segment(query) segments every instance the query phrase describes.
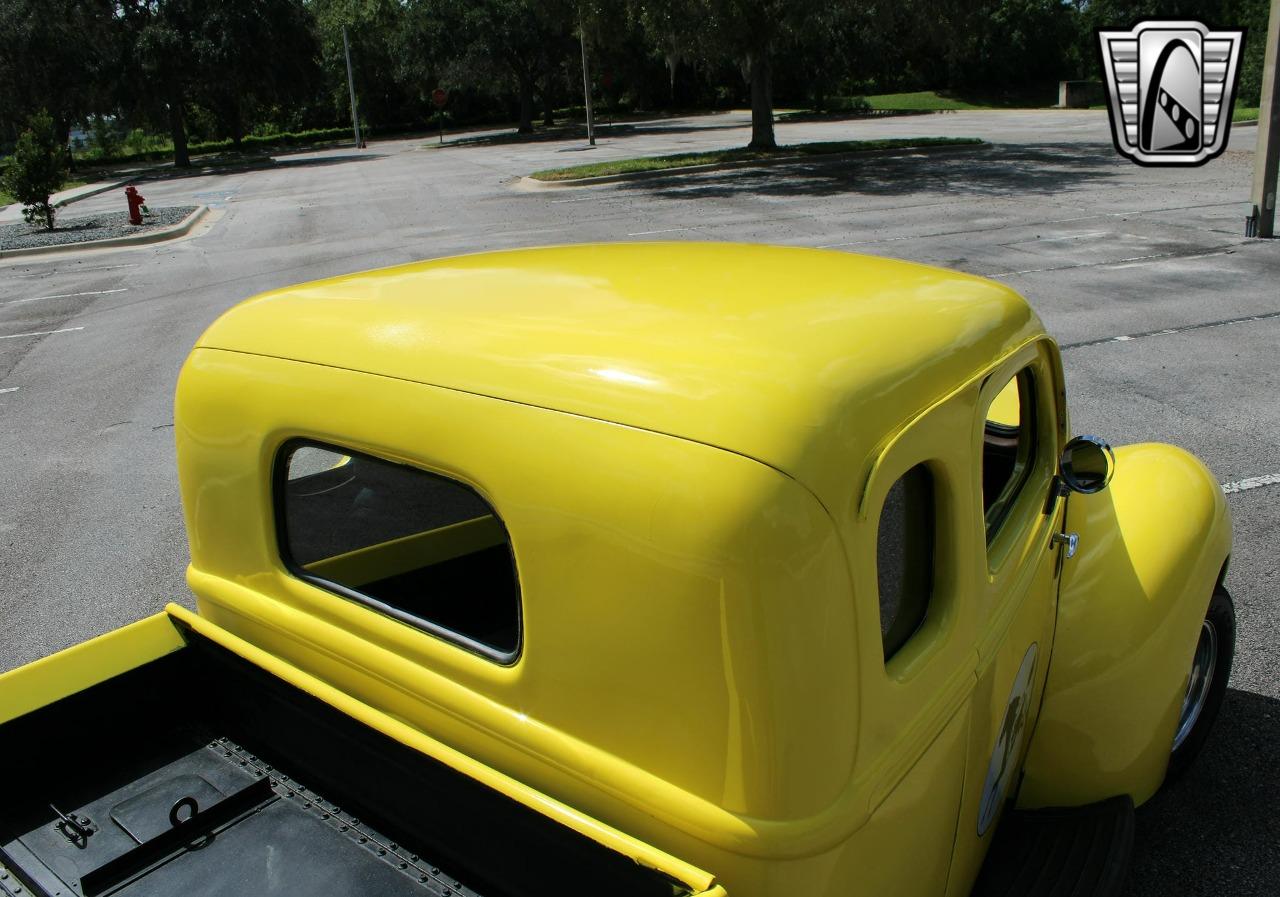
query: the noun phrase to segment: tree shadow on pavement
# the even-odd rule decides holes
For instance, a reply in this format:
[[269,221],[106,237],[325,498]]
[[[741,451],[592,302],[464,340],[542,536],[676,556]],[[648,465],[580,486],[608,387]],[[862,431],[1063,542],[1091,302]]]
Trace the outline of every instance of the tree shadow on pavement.
[[304,158],[264,156],[194,164],[189,168],[172,168],[160,169],[139,174],[132,183],[166,181],[225,174],[233,174],[258,171],[330,166],[358,162],[364,162],[387,158],[386,154],[368,151],[361,153],[351,153]]
[[1134,862],[1124,897],[1189,897],[1229,895],[1233,897],[1270,897],[1280,893],[1280,768],[1276,758],[1280,743],[1280,699],[1228,688],[1223,708],[1202,754],[1183,779],[1169,785],[1138,810]]
[[[729,118],[710,122],[701,121],[684,123],[644,122],[610,122],[597,116],[594,123],[596,140],[625,139],[630,137],[698,133],[749,128],[749,123]],[[566,142],[582,142],[587,140],[585,122],[577,122],[540,129],[531,134],[523,134],[513,131],[450,139],[446,137],[444,148],[461,148],[481,146],[533,144],[561,141]],[[727,141],[725,146],[716,149],[731,149],[746,145],[740,141]]]
[[624,182],[617,189],[637,191],[672,200],[701,200],[750,195],[783,197],[861,195],[884,196],[930,193],[949,195],[1016,196],[1023,194],[1053,194],[1096,185],[1100,181],[1123,177],[1133,179],[1134,168],[1119,158],[1109,146],[1081,144],[1051,144],[1021,145],[997,144],[976,149],[923,152],[902,151],[894,155],[812,157],[696,175],[686,174]]

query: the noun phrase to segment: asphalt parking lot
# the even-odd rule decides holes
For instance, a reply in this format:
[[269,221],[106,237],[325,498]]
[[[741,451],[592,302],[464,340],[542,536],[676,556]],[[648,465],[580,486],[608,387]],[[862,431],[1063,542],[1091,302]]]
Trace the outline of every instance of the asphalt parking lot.
[[[503,142],[437,149],[425,138],[292,156],[231,172],[159,177],[140,186],[151,206],[207,204],[216,213],[191,236],[170,244],[0,262],[0,649],[3,671],[187,598],[183,572],[187,551],[173,461],[172,392],[179,367],[199,332],[225,308],[262,290],[346,272],[461,252],[588,240],[737,240],[827,247],[916,260],[998,278],[1024,293],[1063,346],[1073,431],[1101,434],[1115,443],[1155,440],[1182,445],[1204,459],[1221,482],[1246,486],[1228,496],[1236,528],[1229,582],[1241,630],[1230,692],[1214,737],[1195,770],[1140,811],[1137,854],[1128,894],[1280,894],[1280,611],[1277,607],[1280,476],[1280,243],[1242,236],[1253,162],[1253,128],[1237,128],[1224,156],[1198,169],[1141,169],[1114,154],[1104,112],[973,112],[779,126],[779,142],[927,135],[979,136],[991,142],[979,150],[830,159],[562,190],[519,191],[513,180],[536,169],[598,159],[746,144],[746,119],[740,113],[629,126],[587,151],[580,141]],[[113,191],[70,207],[78,215],[123,206]]]

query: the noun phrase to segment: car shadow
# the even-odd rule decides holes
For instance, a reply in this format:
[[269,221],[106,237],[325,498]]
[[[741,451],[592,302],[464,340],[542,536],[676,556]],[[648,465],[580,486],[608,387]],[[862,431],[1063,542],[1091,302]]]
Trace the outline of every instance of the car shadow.
[[1220,895],[1272,897],[1280,892],[1280,763],[1276,762],[1280,737],[1280,700],[1233,688],[1228,691],[1215,727],[1200,757],[1181,780],[1169,784],[1138,811],[1133,865],[1124,897]]
[[974,148],[921,152],[905,149],[893,155],[840,155],[812,157],[694,175],[655,176],[619,184],[616,189],[643,193],[670,200],[701,200],[749,195],[784,197],[863,194],[877,196],[918,195],[922,193],[949,195],[1001,196],[1035,193],[1051,194],[1096,187],[1100,181],[1133,176],[1132,166],[1120,159],[1108,144],[995,144]]

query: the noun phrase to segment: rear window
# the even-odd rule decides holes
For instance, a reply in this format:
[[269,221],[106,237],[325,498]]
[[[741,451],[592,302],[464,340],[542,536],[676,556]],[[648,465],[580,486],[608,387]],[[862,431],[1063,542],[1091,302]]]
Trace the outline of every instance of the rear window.
[[298,577],[495,660],[509,663],[519,652],[521,632],[520,596],[512,549],[505,528],[492,507],[475,490],[455,480],[409,466],[334,447],[305,442],[287,443],[278,458],[275,485],[280,549],[285,565]]
[[933,479],[926,466],[921,464],[913,467],[890,488],[881,511],[877,539],[877,569],[883,653],[887,663],[921,627],[926,619],[933,589],[934,550],[936,519]]

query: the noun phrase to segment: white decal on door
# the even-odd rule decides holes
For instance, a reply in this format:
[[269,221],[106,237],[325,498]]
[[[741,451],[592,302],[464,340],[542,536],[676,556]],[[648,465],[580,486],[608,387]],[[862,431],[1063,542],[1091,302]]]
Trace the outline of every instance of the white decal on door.
[[1028,716],[1036,663],[1037,645],[1033,642],[1028,649],[1013,684],[1001,727],[994,746],[984,786],[978,817],[978,836],[983,836],[992,824],[1007,794],[1016,770],[1016,763],[1020,753]]

